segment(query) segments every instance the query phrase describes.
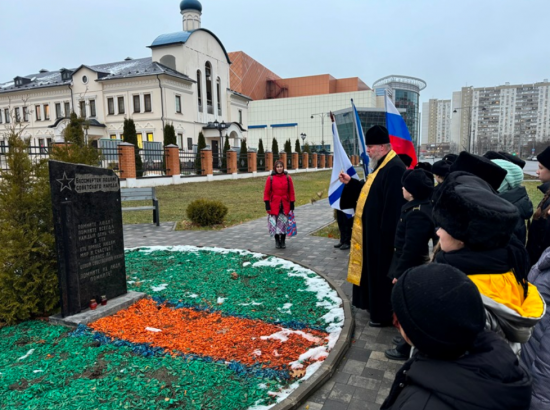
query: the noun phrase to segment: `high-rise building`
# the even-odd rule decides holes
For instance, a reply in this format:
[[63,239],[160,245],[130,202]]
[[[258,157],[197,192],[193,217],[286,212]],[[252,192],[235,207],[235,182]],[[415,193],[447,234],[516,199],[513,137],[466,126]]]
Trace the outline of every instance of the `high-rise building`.
[[549,95],[550,83],[546,79],[542,82],[530,84],[514,85],[507,83],[501,86],[477,88],[471,87],[463,87],[461,91],[453,93],[453,111],[452,138],[460,141],[459,148],[481,154],[489,150],[502,150],[514,153],[520,156],[529,156],[540,148],[536,145],[547,145],[550,141],[550,100]]
[[403,108],[405,111],[402,115],[407,126],[415,147],[418,146],[418,141],[420,134],[420,107],[419,100],[421,91],[427,87],[426,82],[417,78],[399,75],[389,75],[378,80],[372,85],[375,92],[380,89],[390,88],[393,92],[393,100],[397,109]]
[[422,143],[426,145],[426,150],[429,152],[436,152],[439,154],[443,149],[445,147],[452,145],[450,139],[451,117],[451,100],[446,100],[430,99],[428,103],[423,103],[422,118]]

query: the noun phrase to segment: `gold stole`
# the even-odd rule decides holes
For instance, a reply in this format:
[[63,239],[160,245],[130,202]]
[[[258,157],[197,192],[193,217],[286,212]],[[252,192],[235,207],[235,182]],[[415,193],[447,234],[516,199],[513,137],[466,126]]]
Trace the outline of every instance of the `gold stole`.
[[361,278],[363,263],[363,233],[362,216],[364,208],[371,186],[379,171],[392,159],[398,155],[392,150],[389,151],[381,165],[372,173],[368,175],[357,202],[357,204],[353,224],[351,245],[347,281],[355,285],[360,286]]

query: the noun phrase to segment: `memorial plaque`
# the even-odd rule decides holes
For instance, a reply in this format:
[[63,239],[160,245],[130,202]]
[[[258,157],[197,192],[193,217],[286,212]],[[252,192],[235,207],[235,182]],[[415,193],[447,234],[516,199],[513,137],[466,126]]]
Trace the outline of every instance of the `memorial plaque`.
[[62,311],[63,317],[78,313],[89,307],[91,299],[95,299],[99,304],[102,295],[110,300],[127,292],[119,179],[113,171],[96,167],[49,160],[49,169],[58,264],[58,272]]

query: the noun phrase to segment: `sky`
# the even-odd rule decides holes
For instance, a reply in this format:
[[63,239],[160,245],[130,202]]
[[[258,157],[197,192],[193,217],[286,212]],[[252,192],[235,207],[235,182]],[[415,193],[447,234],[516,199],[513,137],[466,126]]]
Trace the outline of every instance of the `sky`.
[[[421,103],[431,98],[450,99],[453,92],[470,85],[477,87],[538,82],[550,78],[550,29],[548,23],[550,0],[307,0],[201,0],[203,8],[202,25],[216,34],[228,51],[243,51],[283,78],[329,73],[336,78],[359,77],[370,87],[377,79],[393,74],[417,77],[427,82],[427,88],[421,92]],[[19,76],[37,73],[42,68],[53,70],[120,61],[127,57],[138,58],[151,56],[148,47],[158,35],[182,30],[179,0],[96,0],[92,1],[60,0],[51,1],[37,0],[16,1],[0,0],[2,59],[0,66],[0,84]]]

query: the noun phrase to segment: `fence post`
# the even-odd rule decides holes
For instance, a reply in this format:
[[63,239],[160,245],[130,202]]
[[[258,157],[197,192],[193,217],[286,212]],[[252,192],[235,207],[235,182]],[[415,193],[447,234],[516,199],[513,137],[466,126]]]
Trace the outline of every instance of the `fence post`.
[[312,153],[312,165],[314,169],[318,168],[318,154],[316,153]]
[[325,154],[319,154],[319,168],[324,169],[325,167],[325,162],[326,158]]
[[307,152],[303,152],[305,153],[302,153],[302,165],[304,169],[308,169],[309,165],[308,160],[309,162],[309,154]]
[[265,154],[265,170],[271,172],[273,169],[273,153],[269,151],[266,151]]
[[257,171],[257,153],[254,151],[250,151],[247,153],[248,159],[248,172],[251,173],[256,173]]
[[165,146],[165,154],[166,172],[166,176],[171,176],[180,175],[180,169],[179,150],[178,146],[172,144]]
[[327,168],[332,168],[333,166],[333,154],[328,154],[327,157]]
[[200,151],[201,159],[201,175],[206,176],[213,176],[213,162],[212,153],[211,149],[203,149]]
[[135,149],[133,144],[125,142],[121,142],[117,147],[118,151],[119,164],[120,176],[121,179],[136,179]]
[[235,150],[231,149],[226,152],[227,164],[227,173],[230,174],[236,174],[238,173],[237,160],[237,153]]
[[283,151],[279,153],[279,160],[283,162],[285,170],[287,167],[287,153]]
[[292,155],[292,169],[297,170],[295,169],[299,169],[299,155],[297,152],[293,152]]

